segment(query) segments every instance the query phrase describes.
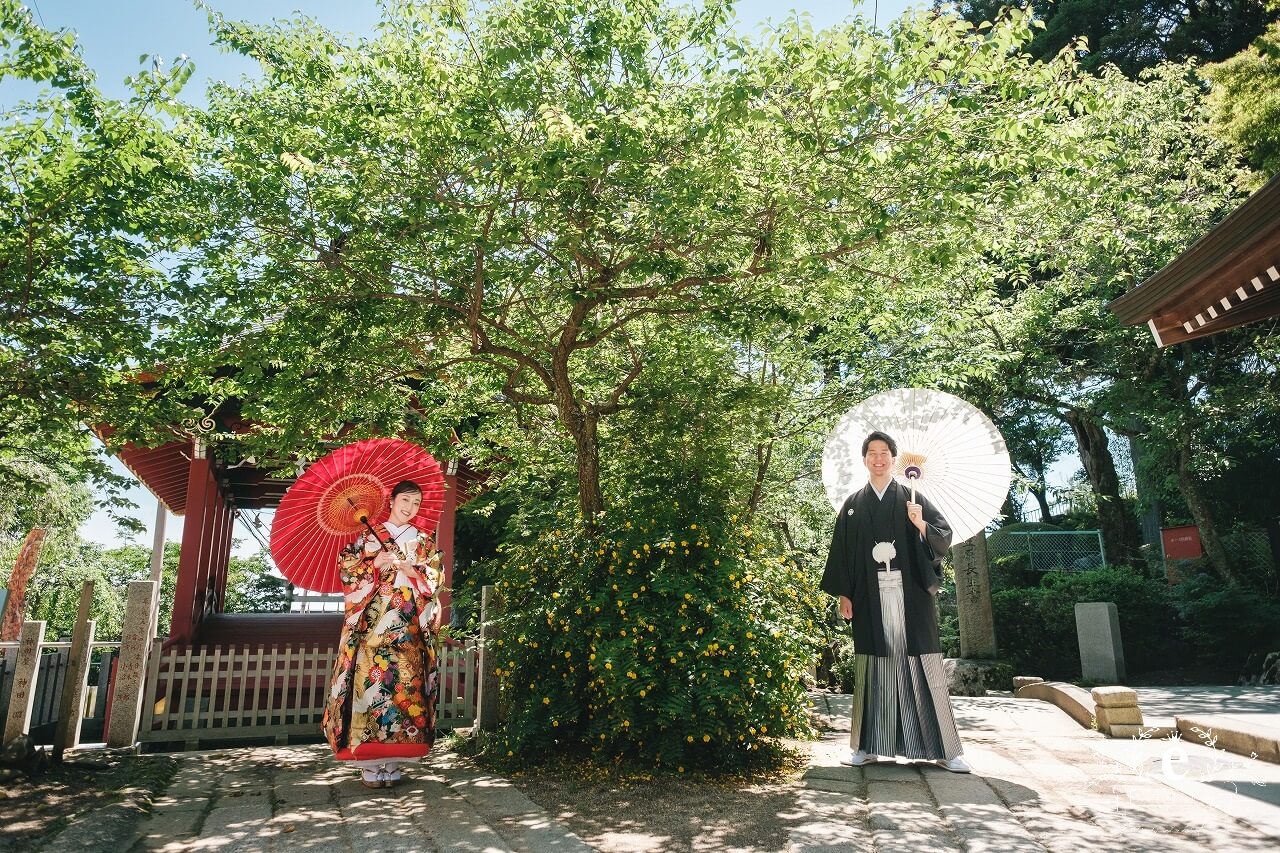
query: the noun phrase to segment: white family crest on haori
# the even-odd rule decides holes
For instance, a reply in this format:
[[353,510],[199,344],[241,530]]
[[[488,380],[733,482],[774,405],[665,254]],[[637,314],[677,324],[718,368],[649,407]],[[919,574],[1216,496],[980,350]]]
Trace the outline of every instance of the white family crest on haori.
[[866,399],[843,416],[823,449],[822,478],[827,495],[837,512],[848,497],[868,483],[869,474],[862,460],[861,445],[868,434],[878,430],[889,434],[898,445],[894,476],[910,488],[918,488],[950,523],[956,543],[972,537],[998,516],[1011,482],[1011,464],[1006,444],[998,429],[977,407],[953,395],[929,389],[907,388],[885,391]]

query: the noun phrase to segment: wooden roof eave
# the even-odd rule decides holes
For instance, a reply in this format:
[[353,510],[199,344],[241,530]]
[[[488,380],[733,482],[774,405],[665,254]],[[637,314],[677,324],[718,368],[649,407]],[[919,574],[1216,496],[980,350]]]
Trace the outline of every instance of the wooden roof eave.
[[1276,177],[1174,260],[1126,294],[1110,303],[1110,308],[1123,323],[1148,325],[1162,346],[1218,332],[1277,314],[1274,291],[1280,287],[1280,177]]

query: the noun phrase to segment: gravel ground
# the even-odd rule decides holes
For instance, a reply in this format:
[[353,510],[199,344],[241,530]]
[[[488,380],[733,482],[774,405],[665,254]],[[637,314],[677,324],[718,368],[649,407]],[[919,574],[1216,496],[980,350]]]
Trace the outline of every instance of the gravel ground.
[[176,768],[176,762],[164,756],[118,756],[105,754],[82,762],[54,763],[33,777],[23,777],[6,783],[0,790],[0,853],[29,853],[48,844],[53,837],[81,818],[92,815],[88,822],[102,822],[109,813],[114,820],[117,812],[125,816],[135,810],[121,807],[138,804],[138,812],[154,792],[164,787]]
[[624,853],[704,851],[776,851],[784,848],[794,827],[804,822],[806,815],[796,807],[810,746],[807,742],[787,742],[792,757],[785,769],[763,777],[712,777],[696,774],[628,773],[592,766],[551,766],[513,773],[509,777],[516,786],[587,843],[601,851]]

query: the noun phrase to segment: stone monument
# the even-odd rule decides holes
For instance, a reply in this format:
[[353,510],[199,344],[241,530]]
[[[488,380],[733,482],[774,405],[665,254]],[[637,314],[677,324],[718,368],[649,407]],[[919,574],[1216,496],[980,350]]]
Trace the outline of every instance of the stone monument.
[[1114,602],[1089,602],[1075,604],[1075,614],[1083,678],[1088,681],[1115,684],[1123,681],[1126,677],[1124,656],[1118,619],[1118,610]]
[[952,553],[955,575],[961,654],[963,659],[993,659],[997,657],[997,646],[993,617],[985,531],[980,531],[971,538],[952,547]]

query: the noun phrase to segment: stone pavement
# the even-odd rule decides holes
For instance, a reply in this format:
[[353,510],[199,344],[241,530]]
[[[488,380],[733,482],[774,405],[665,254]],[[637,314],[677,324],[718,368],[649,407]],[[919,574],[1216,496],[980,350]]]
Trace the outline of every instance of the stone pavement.
[[536,851],[583,853],[591,849],[503,779],[465,768],[450,753],[440,751],[422,764],[406,766],[402,783],[394,789],[367,789],[361,785],[354,770],[334,762],[326,745],[233,749],[182,754],[180,769],[166,792],[154,801],[151,817],[138,823],[132,843],[123,845],[117,853],[208,851],[244,853],[251,851],[376,851],[380,853],[453,853],[532,853]]
[[1038,700],[996,696],[952,699],[973,774],[960,776],[926,764],[886,763],[855,769],[837,763],[847,744],[848,696],[819,697],[834,727],[815,747],[800,801],[812,819],[791,834],[792,853],[834,853],[838,851],[1118,851],[1247,851],[1280,849],[1280,805],[1273,800],[1280,789],[1280,766],[1250,760],[1195,743],[1145,740],[1113,740],[1081,727],[1054,706]]
[[[1280,765],[1266,764],[1186,741],[1112,740],[1078,725],[1055,706],[1036,700],[997,696],[953,699],[973,775],[955,775],[933,766],[894,762],[854,769],[837,763],[847,743],[849,697],[814,693],[817,710],[828,715],[832,728],[815,744],[802,784],[787,793],[788,807],[771,813],[791,829],[789,853],[979,851],[1161,851],[1256,851],[1280,849]],[[371,790],[360,786],[352,769],[333,762],[326,747],[318,745],[222,750],[181,754],[179,774],[126,841],[93,847],[119,853],[149,851],[453,851],[578,853],[592,849],[507,781],[476,770],[444,750],[407,769],[405,782],[397,789]],[[732,849],[700,844],[697,849]]]

